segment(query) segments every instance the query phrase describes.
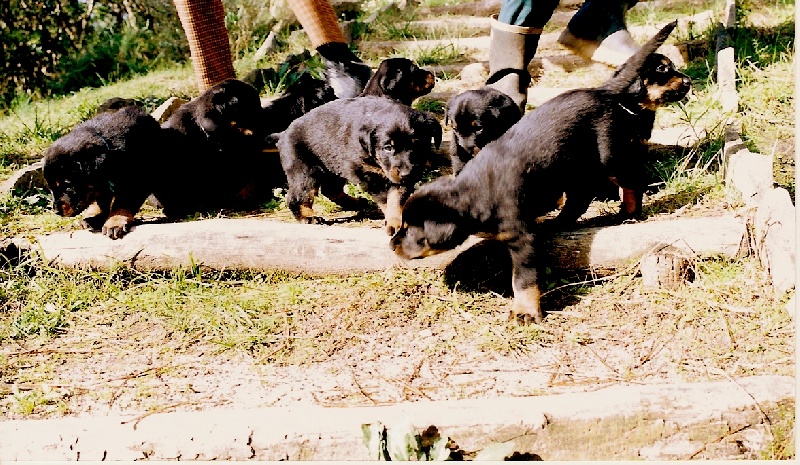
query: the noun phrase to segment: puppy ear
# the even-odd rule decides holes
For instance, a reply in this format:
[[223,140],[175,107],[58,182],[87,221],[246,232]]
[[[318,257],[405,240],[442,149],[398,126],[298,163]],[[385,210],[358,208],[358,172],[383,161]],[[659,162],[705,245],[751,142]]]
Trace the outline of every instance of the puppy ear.
[[420,123],[421,123],[424,129],[429,135],[428,137],[433,139],[434,146],[438,149],[440,146],[442,141],[443,131],[441,125],[437,119],[431,115],[426,113],[421,113],[421,119]]
[[388,72],[381,77],[379,81],[379,85],[381,89],[384,94],[389,95],[392,90],[396,88],[397,84],[402,78],[403,74],[401,70],[393,70],[390,72]]
[[602,87],[613,92],[622,92],[630,86],[640,73],[642,67],[645,63],[648,57],[658,49],[666,40],[677,25],[677,19],[665,26],[625,62],[618,70],[612,78],[607,81]]
[[376,142],[375,129],[368,126],[364,124],[359,131],[358,138],[363,150],[370,155],[374,155]]
[[628,88],[626,92],[631,95],[637,97],[643,97],[646,93],[646,88],[642,79],[642,78],[637,76],[637,77],[633,82]]
[[435,247],[441,244],[446,244],[452,240],[457,228],[456,224],[451,222],[441,222],[437,220],[426,220],[423,224],[424,232],[429,244]]

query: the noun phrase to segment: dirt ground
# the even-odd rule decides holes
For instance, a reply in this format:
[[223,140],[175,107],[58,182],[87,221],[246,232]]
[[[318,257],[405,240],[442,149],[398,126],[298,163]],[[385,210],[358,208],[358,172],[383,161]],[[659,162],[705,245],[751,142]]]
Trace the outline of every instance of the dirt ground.
[[[31,414],[3,408],[6,419],[122,414],[145,415],[157,412],[315,404],[325,406],[382,405],[406,401],[528,396],[591,391],[617,384],[649,384],[716,379],[757,374],[794,375],[794,323],[782,308],[786,297],[756,296],[751,290],[764,288],[764,279],[753,262],[746,260],[712,294],[708,286],[722,273],[712,265],[703,270],[710,280],[699,279],[681,291],[646,289],[634,272],[610,282],[596,281],[584,292],[550,293],[544,303],[558,309],[546,321],[547,328],[519,328],[505,322],[510,298],[502,292],[477,295],[452,290],[436,276],[416,277],[409,270],[390,270],[367,277],[407,300],[405,308],[409,313],[417,300],[449,314],[441,319],[405,314],[382,315],[366,326],[354,325],[342,293],[324,278],[303,282],[299,295],[314,308],[294,335],[298,363],[287,357],[277,364],[266,350],[250,353],[225,349],[224,345],[200,341],[151,315],[132,312],[117,315],[117,321],[102,321],[88,309],[77,313],[80,322],[68,333],[51,340],[12,341],[0,348],[0,357],[17,368],[15,386],[0,384],[3,394],[44,396],[48,409]],[[612,70],[575,59],[547,36],[532,66],[544,88],[567,87],[603,81]],[[732,208],[723,202],[700,200],[664,216],[718,213]],[[452,80],[436,89],[440,97],[475,86],[475,81]],[[481,37],[486,42],[474,51],[474,60],[486,60],[488,37]],[[616,209],[615,203],[596,203],[593,211],[600,214]],[[566,21],[573,10],[565,9],[553,21]],[[262,292],[243,285],[242,292]],[[475,12],[454,11],[472,17]]]

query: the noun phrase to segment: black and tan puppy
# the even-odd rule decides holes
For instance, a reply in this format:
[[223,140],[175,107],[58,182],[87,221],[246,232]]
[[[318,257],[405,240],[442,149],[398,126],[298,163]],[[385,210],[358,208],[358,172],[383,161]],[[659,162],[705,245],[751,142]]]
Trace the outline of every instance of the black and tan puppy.
[[381,62],[378,68],[366,84],[361,96],[385,96],[409,105],[417,98],[430,93],[435,84],[435,78],[432,73],[415,65],[411,60],[404,58],[390,58]]
[[347,181],[358,185],[368,193],[384,213],[388,232],[392,234],[400,224],[400,206],[421,177],[426,158],[430,154],[432,138],[439,146],[443,130],[437,120],[394,100],[378,97],[358,97],[327,103],[296,120],[280,136],[278,144],[281,160],[288,181],[287,204],[298,221],[309,223],[325,221],[315,216],[311,206],[320,187],[326,196],[346,210],[361,210],[366,206],[362,199],[356,199],[342,191]]
[[485,146],[490,142],[498,138],[522,117],[520,110],[511,97],[491,87],[484,87],[479,89],[467,90],[451,98],[446,107],[446,119],[452,126],[453,135],[450,150],[451,161],[454,174],[458,174],[466,163],[476,155]]
[[485,147],[480,155],[468,162],[458,176],[440,178],[416,191],[403,206],[401,228],[391,240],[391,246],[400,257],[408,259],[428,256],[458,246],[471,234],[488,235],[506,243],[512,259],[512,286],[515,300],[510,315],[524,323],[542,320],[537,279],[537,259],[535,238],[539,230],[535,218],[550,211],[563,193],[567,192],[567,204],[561,214],[573,215],[591,201],[595,186],[609,179],[630,192],[636,192],[641,188],[644,157],[642,140],[652,128],[652,109],[656,102],[674,101],[684,96],[690,88],[690,81],[663,59],[653,54],[676,26],[675,21],[664,28],[627,61],[623,69],[599,88],[570,91],[552,99],[525,116],[502,136]]
[[71,217],[86,211],[84,225],[113,239],[121,238],[129,229],[137,212],[154,188],[150,172],[160,162],[161,130],[156,120],[139,107],[127,106],[116,111],[102,113],[72,129],[68,134],[55,141],[45,152],[43,163],[43,173],[54,198],[54,209],[59,215]]
[[237,80],[227,80],[210,88],[198,97],[180,107],[162,126],[168,141],[169,155],[159,166],[160,171],[172,174],[163,177],[154,194],[162,205],[166,216],[171,219],[178,219],[194,213],[223,209],[239,210],[252,208],[271,197],[274,184],[282,181],[283,175],[277,163],[270,164],[268,155],[262,153],[264,145],[264,114],[258,94],[252,86]]
[[263,118],[266,126],[265,131],[267,135],[280,132],[286,129],[291,122],[315,108],[337,99],[333,89],[329,84],[322,80],[314,78],[309,73],[303,73],[294,83],[288,86],[285,92],[265,105]]

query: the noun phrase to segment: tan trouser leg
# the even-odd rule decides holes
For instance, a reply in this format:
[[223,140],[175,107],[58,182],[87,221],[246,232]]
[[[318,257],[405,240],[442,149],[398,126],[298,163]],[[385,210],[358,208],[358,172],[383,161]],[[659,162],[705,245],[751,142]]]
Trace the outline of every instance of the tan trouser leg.
[[301,25],[309,37],[314,49],[324,44],[333,42],[346,43],[346,41],[339,25],[333,8],[328,0],[288,0],[288,4],[298,19]]
[[180,20],[188,40],[193,65],[199,88],[201,92],[218,83],[231,78],[235,78],[235,72],[233,67],[228,35],[224,21],[224,8],[221,0],[174,0]]

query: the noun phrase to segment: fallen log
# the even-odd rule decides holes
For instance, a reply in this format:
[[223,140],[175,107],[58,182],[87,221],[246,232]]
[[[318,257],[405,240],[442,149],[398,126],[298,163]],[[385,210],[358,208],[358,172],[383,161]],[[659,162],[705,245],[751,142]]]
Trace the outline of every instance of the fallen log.
[[[389,246],[389,237],[379,228],[307,225],[253,218],[215,219],[168,224],[162,223],[139,224],[121,240],[112,240],[100,234],[84,230],[54,233],[31,240],[15,239],[6,246],[36,252],[56,266],[103,269],[125,262],[136,269],[152,270],[194,266],[222,269],[284,270],[312,274],[329,274],[384,270],[390,267],[431,268],[446,269],[460,253],[459,264],[471,262],[482,268],[497,261],[497,248],[485,247],[489,243],[473,236],[457,249],[432,257],[404,262],[393,254]],[[725,216],[654,221],[599,228],[588,228],[562,233],[544,245],[549,266],[565,269],[615,269],[628,266],[646,254],[662,247],[672,246],[698,256],[736,256],[745,233],[744,223],[734,215]]]
[[[34,420],[7,420],[0,423],[0,461],[25,460],[180,460],[374,460],[363,442],[362,425],[379,422],[390,427],[407,420],[418,432],[432,425],[467,451],[479,450],[495,442],[515,441],[516,451],[554,452],[566,448],[566,457],[579,458],[592,457],[575,445],[553,436],[539,436],[553,425],[567,432],[587,426],[581,422],[624,417],[661,420],[674,425],[690,425],[724,418],[730,422],[731,415],[794,398],[794,379],[789,376],[755,376],[736,380],[633,386],[614,386],[591,392],[517,398],[475,399],[409,402],[386,406],[339,408],[310,405],[253,409],[234,409],[197,412],[147,413],[138,417],[132,415]],[[610,442],[621,433],[613,430],[604,436],[600,427],[594,439],[599,443]],[[649,445],[660,436],[640,445]],[[631,440],[642,435],[633,433]]]

